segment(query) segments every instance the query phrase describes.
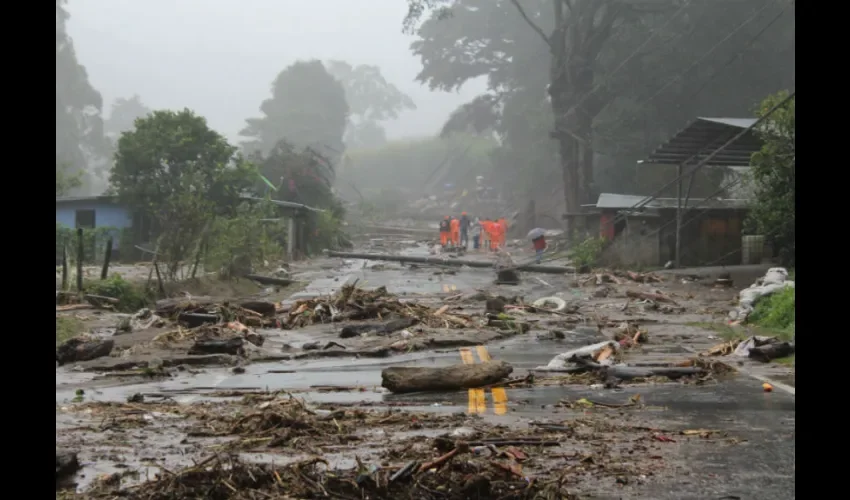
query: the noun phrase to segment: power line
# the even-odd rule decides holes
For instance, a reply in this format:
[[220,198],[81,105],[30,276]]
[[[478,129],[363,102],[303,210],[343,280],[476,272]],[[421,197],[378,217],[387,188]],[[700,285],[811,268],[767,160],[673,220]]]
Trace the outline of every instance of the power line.
[[[786,105],[789,101],[795,97],[796,92],[792,92],[780,102],[775,105],[752,124],[734,136],[721,146],[704,158],[689,171],[678,176],[653,194],[646,197],[628,209],[628,211],[639,210],[675,184],[684,179],[692,176],[722,151],[755,128],[775,112]],[[607,223],[609,225],[618,221],[616,217]],[[687,159],[683,164],[687,163],[691,159]]]
[[705,53],[685,70],[672,78],[654,94],[639,105],[642,105],[650,102],[653,100],[671,85],[698,66],[718,48],[745,27],[751,23],[763,12],[771,5],[775,5],[776,1],[768,1],[756,12],[742,23],[736,27],[722,39],[714,45]]
[[691,100],[701,93],[707,86],[729,66],[743,55],[745,51],[749,50],[756,41],[783,16],[788,9],[794,2],[788,4],[766,25],[754,36],[746,43],[745,47],[730,58],[719,68],[715,71],[710,76],[697,91],[689,95],[685,100]]
[[[688,96],[685,101],[691,100],[701,93],[722,71],[730,65],[755,43],[761,36],[783,16],[791,4],[787,4],[784,8],[764,27],[754,36],[747,41],[744,48],[735,54],[719,68],[713,72],[705,82],[701,85],[699,89]],[[639,101],[636,106],[639,108],[648,104],[661,94],[662,92],[674,82],[689,72],[697,65],[733,35],[755,19],[754,18],[774,2],[768,2],[758,11],[752,16],[739,25],[730,33],[708,51],[693,64],[683,72],[676,76],[650,97]],[[631,118],[626,120],[625,123],[632,123],[638,119],[633,115]]]

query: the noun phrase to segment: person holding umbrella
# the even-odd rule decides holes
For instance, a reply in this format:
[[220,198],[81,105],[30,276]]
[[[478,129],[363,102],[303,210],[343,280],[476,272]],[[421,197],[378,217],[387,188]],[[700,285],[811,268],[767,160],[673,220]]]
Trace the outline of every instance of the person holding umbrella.
[[536,264],[541,264],[542,256],[547,247],[547,244],[545,240],[545,230],[540,228],[534,228],[528,233],[528,237],[532,242],[536,255]]

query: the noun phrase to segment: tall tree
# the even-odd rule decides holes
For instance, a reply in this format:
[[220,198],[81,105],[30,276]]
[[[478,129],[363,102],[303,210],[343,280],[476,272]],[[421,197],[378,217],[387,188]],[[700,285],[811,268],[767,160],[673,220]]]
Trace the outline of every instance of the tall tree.
[[237,148],[229,144],[223,136],[208,127],[206,120],[187,109],[179,112],[169,111],[157,111],[137,121],[135,129],[122,134],[118,142],[110,180],[120,199],[135,210],[152,217],[159,230],[160,251],[168,257],[169,273],[174,276],[181,261],[187,257],[210,220],[215,216],[233,214],[239,202],[239,195],[250,187],[256,176],[255,170],[237,154]]
[[110,114],[105,123],[105,131],[109,134],[113,135],[117,137],[123,132],[132,130],[135,126],[135,120],[139,118],[143,118],[151,113],[151,109],[144,105],[138,95],[134,95],[129,98],[117,98],[112,105]]
[[381,122],[397,118],[399,113],[407,109],[415,109],[416,107],[412,99],[386,80],[377,66],[367,65],[353,66],[345,61],[328,61],[328,72],[342,83],[350,110],[349,120],[345,137],[346,146],[353,148],[381,146],[386,140]]
[[349,112],[349,107],[342,84],[331,76],[319,60],[296,62],[282,71],[272,84],[272,97],[261,103],[262,117],[246,119],[247,125],[239,134],[252,140],[242,144],[247,153],[258,152],[267,154],[283,139],[297,149],[310,148],[335,163],[341,156],[345,147],[343,139]]
[[[764,141],[764,145],[760,151],[753,155],[752,161],[753,167],[751,172],[756,202],[753,208],[749,222],[752,230],[765,236],[777,251],[782,263],[789,266],[795,266],[795,117],[795,99],[793,96],[783,107],[778,109],[766,119],[759,132]],[[780,92],[765,99],[757,111],[759,116],[765,116],[767,112],[789,96],[787,92]]]
[[91,86],[85,68],[78,62],[72,40],[66,31],[66,24],[70,16],[64,8],[65,0],[56,0],[56,164],[65,166],[69,174],[84,172],[96,162],[102,159],[107,150],[103,134],[103,122],[101,117],[102,99],[100,93]]
[[[568,211],[577,211],[577,204],[592,200],[594,181],[594,157],[609,156],[607,163],[627,167],[605,177],[606,182],[633,176],[634,162],[697,115],[747,115],[752,102],[788,77],[788,65],[780,59],[793,59],[793,16],[787,15],[764,39],[759,38],[785,7],[772,1],[752,2],[724,0],[713,2],[662,0],[601,0],[589,3],[570,0],[408,0],[410,9],[404,27],[419,36],[411,47],[424,63],[419,79],[434,88],[453,90],[470,79],[487,75],[493,100],[476,100],[497,111],[494,126],[504,140],[503,160],[522,167],[529,166],[532,151],[539,156],[536,169],[550,186],[552,154],[541,147],[550,135],[560,154],[560,175]],[[770,80],[763,80],[763,68],[771,73]],[[432,12],[420,26],[419,21],[430,8]],[[523,169],[524,179],[534,178],[527,169]],[[468,113],[480,118],[489,112]],[[719,73],[724,79],[712,82]]]

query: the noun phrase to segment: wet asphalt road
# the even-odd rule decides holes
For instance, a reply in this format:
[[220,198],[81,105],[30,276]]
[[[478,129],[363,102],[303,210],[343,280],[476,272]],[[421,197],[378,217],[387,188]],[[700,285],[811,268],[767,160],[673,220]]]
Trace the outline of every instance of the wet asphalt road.
[[[734,445],[693,446],[685,442],[676,445],[683,464],[679,473],[661,482],[649,482],[634,498],[681,499],[699,498],[782,499],[795,498],[795,398],[782,391],[763,393],[760,382],[742,374],[712,385],[669,384],[611,389],[570,386],[507,390],[507,415],[495,415],[489,391],[487,412],[482,417],[496,421],[563,420],[565,416],[552,406],[564,399],[574,400],[583,397],[600,402],[621,403],[639,392],[644,404],[659,409],[653,416],[654,426],[674,432],[686,429],[706,429],[721,430],[742,441]],[[168,393],[179,401],[189,402],[204,397],[203,393],[212,390],[247,389],[282,389],[307,391],[299,395],[310,401],[333,403],[402,403],[418,405],[414,409],[455,412],[467,410],[467,393],[391,395],[380,389],[380,372],[385,366],[397,365],[440,366],[461,362],[458,351],[454,349],[444,352],[415,353],[381,360],[363,359],[335,359],[255,364],[248,366],[245,373],[235,375],[224,369],[209,369],[200,374],[151,383],[98,388],[88,391],[87,400],[122,400],[134,393]],[[336,270],[330,277],[318,276],[302,294],[327,294],[354,280],[367,287],[386,286],[391,292],[423,295],[469,291],[492,282],[493,274],[485,271],[461,269],[454,275],[439,275],[407,270],[370,271],[362,261],[350,261],[341,272]],[[528,335],[488,345],[491,357],[511,362],[517,373],[548,363],[551,357],[576,345],[559,341],[542,341]],[[57,402],[71,400],[78,384],[90,378],[90,374],[57,370]],[[310,392],[309,387],[318,385],[363,386],[364,392]],[[546,295],[549,290],[541,284],[529,298]],[[294,373],[269,373],[283,369]]]

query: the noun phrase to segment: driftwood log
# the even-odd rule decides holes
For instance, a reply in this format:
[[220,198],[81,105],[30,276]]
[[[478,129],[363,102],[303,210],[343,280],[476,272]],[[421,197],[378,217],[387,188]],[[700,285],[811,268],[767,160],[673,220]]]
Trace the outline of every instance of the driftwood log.
[[786,342],[780,342],[778,343],[773,343],[757,347],[750,348],[749,353],[750,358],[763,362],[768,362],[774,359],[781,358],[789,356],[795,352],[795,347],[793,344]]
[[77,457],[77,453],[70,451],[63,451],[56,449],[56,479],[57,485],[75,474],[80,469],[80,465]]
[[444,367],[433,368],[419,367],[392,367],[382,370],[382,386],[394,393],[406,393],[424,391],[450,391],[480,387],[498,382],[508,377],[513,370],[512,365],[500,360],[476,364],[461,364]]
[[265,301],[246,301],[239,303],[240,307],[257,313],[267,317],[273,317],[276,313],[276,306],[273,302]]
[[[222,303],[222,299],[206,296],[199,296],[195,297],[182,297],[163,299],[156,302],[155,311],[157,315],[164,317],[172,317],[176,314],[183,313],[189,313],[201,310],[214,305]],[[274,303],[266,301],[250,300],[243,300],[245,301],[232,302],[240,307],[260,314],[264,316],[274,316],[276,307]]]
[[401,318],[381,323],[373,323],[348,325],[342,328],[339,337],[344,339],[358,336],[367,333],[373,333],[379,335],[387,335],[403,329],[408,328],[418,323],[419,319],[411,317],[409,318]]
[[698,367],[681,367],[669,366],[649,367],[627,366],[620,365],[610,366],[602,365],[583,357],[574,356],[569,360],[589,369],[598,370],[609,377],[624,380],[628,380],[636,378],[645,378],[655,376],[666,377],[670,379],[675,379],[683,377],[705,373],[705,369]]
[[114,340],[110,339],[89,339],[81,337],[74,337],[61,344],[56,350],[56,360],[60,366],[68,363],[86,361],[91,360],[109,355],[114,347]]
[[[328,257],[337,257],[351,259],[357,259],[385,261],[407,263],[442,266],[453,266],[457,267],[466,266],[474,268],[487,268],[494,269],[493,263],[488,261],[457,259],[444,259],[440,257],[427,257],[399,255],[362,253],[327,251]],[[574,272],[574,268],[570,267],[537,265],[538,264],[525,264],[510,267],[510,269],[531,272],[554,274],[565,274]]]
[[192,313],[187,312],[178,314],[178,321],[184,324],[189,328],[194,328],[206,324],[215,324],[221,322],[221,317],[215,314],[199,313]]
[[249,274],[244,277],[265,285],[273,285],[285,287],[293,283],[294,280],[286,278],[280,278],[268,276],[259,275],[255,274]]
[[187,354],[191,355],[221,354],[240,355],[244,354],[243,340],[240,336],[226,339],[197,340],[189,350]]

